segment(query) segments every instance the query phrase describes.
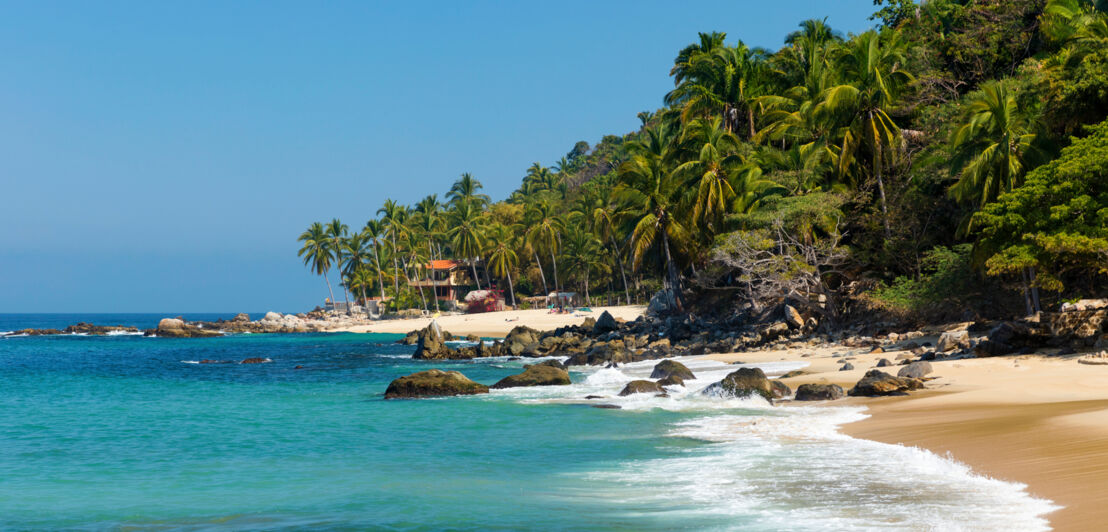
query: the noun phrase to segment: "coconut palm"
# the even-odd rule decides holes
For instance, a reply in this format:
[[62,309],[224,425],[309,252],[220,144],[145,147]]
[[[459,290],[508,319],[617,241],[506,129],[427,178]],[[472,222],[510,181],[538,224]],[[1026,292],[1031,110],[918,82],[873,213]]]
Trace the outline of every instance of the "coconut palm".
[[333,255],[331,248],[332,241],[322,223],[314,222],[299,236],[298,241],[305,243],[298,252],[298,256],[303,257],[305,263],[315,274],[323,276],[332,301],[334,301],[334,295],[327,274],[332,265]]
[[486,243],[489,247],[487,251],[489,267],[495,276],[507,279],[509,285],[511,298],[511,305],[516,307],[516,299],[514,293],[514,286],[510,272],[518,265],[518,257],[514,249],[514,232],[502,224],[496,223],[488,227]]
[[[526,227],[525,238],[536,254],[536,262],[538,263],[537,253],[539,249],[547,250],[551,256],[554,285],[555,292],[561,290],[558,278],[558,269],[556,255],[561,234],[564,229],[564,222],[557,213],[558,206],[547,198],[540,198],[528,206],[524,216]],[[541,263],[539,267],[541,273]]]
[[[426,243],[429,262],[433,262],[435,258],[435,242],[441,234],[442,221],[442,207],[438,200],[437,195],[433,194],[426,197],[415,206],[415,215],[413,221],[416,231]],[[433,294],[435,302],[435,308],[439,309],[439,298],[437,290],[433,287]],[[429,279],[433,280],[433,268],[429,270]]]
[[[355,279],[358,273],[367,269],[367,265],[372,259],[372,240],[363,232],[354,232],[342,240],[340,249],[341,263],[341,271],[346,279]],[[361,286],[363,303],[366,299],[365,286]],[[371,274],[369,277],[361,277],[360,279],[372,278]],[[351,286],[350,290],[357,290]]]
[[600,243],[592,233],[580,227],[575,227],[567,232],[565,246],[564,260],[567,271],[581,282],[586,303],[590,300],[589,285],[591,272],[602,269],[605,265],[601,259],[602,253],[602,247]]
[[672,290],[679,308],[683,306],[680,281],[674,258],[674,248],[686,244],[691,235],[678,215],[680,198],[683,191],[682,181],[675,173],[669,158],[674,140],[667,126],[647,129],[647,141],[638,144],[637,153],[621,165],[618,171],[620,183],[617,193],[632,211],[629,217],[633,227],[631,235],[631,254],[634,267],[638,267],[646,254],[657,246],[664,264],[666,285]]
[[[343,241],[348,233],[348,226],[342,223],[339,219],[335,218],[326,226],[326,233],[332,242],[330,248],[334,257],[334,263],[341,271],[344,267],[343,246]],[[351,313],[348,293],[345,281],[340,284],[343,286],[344,299],[346,303],[347,314]]]
[[362,231],[366,238],[371,241],[373,250],[373,256],[376,267],[376,275],[380,290],[381,303],[384,304],[385,294],[383,275],[380,259],[380,244],[384,230],[382,223],[378,220],[369,220],[366,224]]
[[840,75],[845,83],[827,89],[815,113],[841,124],[835,156],[836,170],[841,179],[859,166],[866,168],[861,159],[868,156],[868,170],[877,183],[886,236],[891,234],[882,169],[895,158],[901,145],[901,130],[889,114],[901,91],[915,78],[903,69],[905,46],[895,31],[879,34],[871,29],[846,43],[844,53],[839,60]]
[[589,220],[593,231],[602,239],[607,239],[610,243],[612,255],[619,269],[625,295],[626,304],[631,305],[631,300],[622,255],[621,247],[616,240],[619,223],[628,216],[628,211],[625,205],[614,200],[614,188],[610,186],[602,186],[597,188],[595,202],[587,206],[582,212]]
[[678,57],[683,64],[675,66],[675,89],[666,95],[665,100],[668,105],[682,108],[682,121],[719,115],[726,132],[737,133],[742,122],[746,122],[750,138],[755,135],[755,102],[764,91],[769,71],[767,62],[768,52],[762,49],[751,49],[740,41],[734,46],[712,46],[709,51],[694,51],[686,58]]
[[691,157],[676,167],[675,171],[686,179],[686,184],[697,192],[692,215],[693,221],[702,222],[712,233],[720,230],[719,224],[736,196],[734,184],[736,177],[750,166],[737,152],[739,141],[735,136],[722,128],[722,121],[719,117],[705,120],[694,120],[685,130],[684,148]]
[[406,217],[407,208],[391,199],[386,199],[383,205],[377,212],[378,216],[382,216],[381,221],[392,247],[394,251],[393,255],[394,275],[393,274],[394,288],[394,296],[399,298],[399,254],[394,252],[398,249],[397,246],[398,234],[404,231],[404,221]]
[[452,243],[455,254],[470,262],[474,280],[478,290],[482,289],[475,265],[476,260],[481,254],[484,239],[481,213],[474,204],[466,202],[458,202],[447,214],[447,224],[450,229],[446,232]]
[[469,173],[463,173],[459,179],[453,184],[450,190],[447,194],[447,198],[450,203],[454,205],[462,202],[469,203],[474,203],[477,207],[482,208],[490,202],[489,196],[477,192],[483,188],[483,185]]
[[1001,194],[1022,184],[1024,177],[1033,164],[1042,160],[1046,154],[1038,145],[1038,118],[1035,111],[1018,105],[1015,97],[1001,82],[989,82],[982,85],[980,90],[970,95],[965,103],[961,126],[950,136],[954,154],[952,170],[960,172],[959,180],[951,189],[952,196],[959,201],[974,202],[982,206],[994,200]]

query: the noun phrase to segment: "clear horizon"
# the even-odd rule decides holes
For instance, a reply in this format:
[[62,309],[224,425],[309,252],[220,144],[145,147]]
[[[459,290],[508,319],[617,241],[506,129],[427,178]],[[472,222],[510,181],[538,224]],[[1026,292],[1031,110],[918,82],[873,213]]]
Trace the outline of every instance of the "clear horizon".
[[388,197],[410,204],[431,193],[442,196],[461,172],[472,172],[495,201],[508,196],[532,162],[553,163],[581,139],[594,145],[603,136],[637,130],[636,112],[657,109],[673,81],[667,75],[677,52],[704,31],[725,31],[729,40],[776,49],[803,19],[826,17],[835,30],[853,34],[871,27],[872,0],[827,3],[793,0],[761,6],[719,1],[681,12],[662,2],[564,3],[553,5],[332,3],[316,9],[289,2],[156,4],[114,2],[91,4],[7,4],[0,8],[0,64],[7,76],[0,95],[0,164],[6,202],[0,214],[0,313],[115,313],[300,312],[322,303],[327,294],[323,281],[308,271],[296,255],[298,234],[311,222],[337,218],[359,228]]

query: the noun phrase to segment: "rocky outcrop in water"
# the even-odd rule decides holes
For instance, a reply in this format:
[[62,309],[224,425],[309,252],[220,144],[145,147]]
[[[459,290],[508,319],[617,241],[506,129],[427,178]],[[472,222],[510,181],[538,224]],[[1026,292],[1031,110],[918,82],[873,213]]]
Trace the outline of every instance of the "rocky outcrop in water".
[[791,394],[791,390],[782,382],[769,380],[760,368],[742,368],[728,375],[721,381],[711,385],[705,389],[705,394],[740,398],[758,396],[770,401],[782,398]]
[[489,392],[489,387],[472,381],[459,372],[455,371],[445,371],[433,369],[398,378],[390,383],[384,395],[385,399],[413,398],[464,395],[483,394]]
[[664,379],[673,376],[679,377],[682,381],[686,379],[690,380],[695,379],[695,374],[683,364],[674,360],[664,360],[655,365],[649,378],[656,379]]
[[509,376],[502,379],[490,387],[496,389],[515,387],[565,385],[571,384],[570,377],[568,371],[550,365],[539,364],[526,367],[523,373]]
[[643,393],[664,394],[665,392],[662,386],[655,382],[647,380],[635,380],[626,384],[624,388],[619,392],[618,396],[625,396]]
[[222,332],[215,330],[206,329],[199,325],[188,323],[178,318],[165,318],[160,321],[156,329],[144,331],[146,336],[154,336],[172,338],[197,338],[222,336]]

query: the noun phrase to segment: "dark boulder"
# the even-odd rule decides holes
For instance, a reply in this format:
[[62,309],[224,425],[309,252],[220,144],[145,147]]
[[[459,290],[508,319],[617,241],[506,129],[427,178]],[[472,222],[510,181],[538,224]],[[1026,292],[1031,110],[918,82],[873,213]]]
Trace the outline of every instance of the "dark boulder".
[[421,359],[430,360],[451,358],[451,354],[452,350],[445,344],[446,339],[442,329],[436,321],[432,321],[427,327],[419,332],[416,350],[412,357],[414,359]]
[[599,334],[603,334],[618,330],[618,324],[613,316],[608,311],[604,311],[596,321],[596,323],[593,329],[594,333]]
[[551,359],[536,364],[525,366],[525,368],[535,366],[547,366],[557,368],[557,369],[566,370],[567,368],[563,363],[555,359]]
[[848,371],[853,370],[856,368],[850,362],[846,362],[840,367],[839,371]]
[[571,384],[570,377],[568,373],[565,369],[561,369],[547,365],[534,365],[526,367],[523,373],[505,377],[490,387],[496,389],[515,387],[565,385]]
[[433,369],[416,373],[396,379],[390,383],[385,393],[385,399],[465,395],[488,393],[489,387],[472,381],[459,372],[455,371],[444,371]]
[[661,379],[672,376],[680,377],[682,380],[687,379],[691,380],[695,378],[694,374],[686,366],[679,362],[667,359],[656,364],[650,376],[653,379]]
[[742,368],[728,375],[721,381],[706,388],[704,393],[712,395],[719,395],[735,397],[748,397],[755,395],[771,400],[783,397],[788,394],[787,389],[781,382],[779,386],[775,386],[771,380],[767,378],[761,368]]
[[917,361],[909,364],[900,369],[897,374],[898,377],[906,377],[916,379],[921,379],[934,371],[930,363],[926,361]]
[[882,358],[877,362],[876,367],[884,367],[891,366],[892,364],[888,359]]
[[880,396],[898,394],[908,391],[919,389],[924,387],[922,382],[918,379],[902,377],[895,377],[879,370],[874,369],[867,372],[863,378],[847,393],[852,396]]
[[250,364],[267,363],[272,361],[269,358],[257,357],[251,357],[241,361],[241,364]]
[[796,389],[795,400],[800,401],[815,401],[836,400],[844,397],[844,390],[839,385],[831,384],[802,384]]
[[659,383],[647,380],[635,380],[628,383],[618,395],[621,396],[626,396],[641,393],[665,393],[665,391]]
[[676,385],[684,386],[684,380],[680,376],[676,375],[670,375],[657,381],[657,384],[664,387],[667,386],[678,386]]

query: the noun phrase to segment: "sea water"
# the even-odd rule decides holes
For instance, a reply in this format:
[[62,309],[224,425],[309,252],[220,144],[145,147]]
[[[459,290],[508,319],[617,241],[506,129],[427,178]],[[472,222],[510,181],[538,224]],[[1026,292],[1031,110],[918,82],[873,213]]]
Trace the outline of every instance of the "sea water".
[[[699,377],[665,397],[616,395],[626,382],[649,375],[653,362],[629,364],[616,369],[573,368],[571,386],[494,390],[488,395],[418,400],[382,400],[385,387],[396,377],[431,368],[457,370],[486,385],[519,371],[528,360],[412,361],[413,347],[395,344],[400,335],[335,333],[331,334],[248,334],[202,339],[64,335],[0,339],[0,529],[237,530],[241,529],[694,530],[1042,530],[1052,503],[1029,496],[1022,485],[985,478],[954,461],[918,449],[854,439],[839,433],[839,425],[865,417],[861,407],[772,406],[760,400],[719,399],[699,392],[737,367],[697,358],[682,359]],[[0,315],[0,331],[36,327],[61,327],[79,321],[152,327],[162,315]],[[202,359],[237,362],[253,356],[272,360],[264,364],[197,364]],[[780,362],[762,367],[772,376],[799,367]],[[621,406],[617,409],[592,408],[597,403]],[[210,320],[229,315],[186,316]]]

